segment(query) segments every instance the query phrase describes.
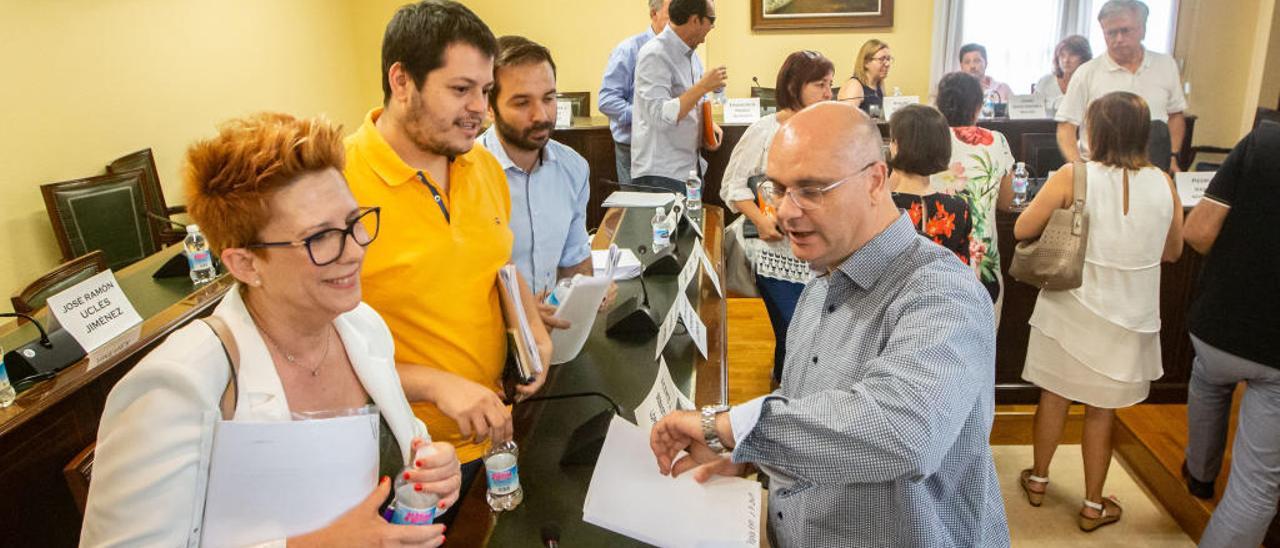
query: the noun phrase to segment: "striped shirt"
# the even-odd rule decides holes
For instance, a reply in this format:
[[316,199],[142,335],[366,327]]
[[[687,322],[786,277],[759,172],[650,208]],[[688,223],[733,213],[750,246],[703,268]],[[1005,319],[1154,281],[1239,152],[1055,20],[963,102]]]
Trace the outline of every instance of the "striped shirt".
[[1006,516],[988,440],[994,413],[994,315],[988,296],[970,270],[949,251],[917,235],[904,215],[829,273],[818,277],[805,286],[790,327],[783,381],[777,392],[733,408],[729,413],[736,440],[733,461],[754,463],[770,475],[769,529],[776,546],[1006,547],[1010,544]]

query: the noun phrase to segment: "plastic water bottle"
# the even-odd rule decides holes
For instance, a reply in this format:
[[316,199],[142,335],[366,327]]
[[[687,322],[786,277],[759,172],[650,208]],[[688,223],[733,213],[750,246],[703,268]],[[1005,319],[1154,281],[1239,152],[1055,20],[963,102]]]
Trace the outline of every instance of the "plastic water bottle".
[[1011,183],[1013,194],[1012,204],[1015,209],[1020,209],[1026,206],[1029,175],[1024,162],[1017,162],[1015,169],[1012,175],[1012,183]]
[[548,293],[544,303],[557,307],[560,306],[568,295],[578,276],[571,278],[563,278],[558,281],[554,289]]
[[[439,496],[433,493],[416,490],[414,483],[405,479],[403,472],[396,478],[394,486],[395,497],[392,504],[393,510],[390,522],[394,524],[411,525],[429,525],[434,521],[438,508]],[[415,461],[431,453],[434,449],[428,444],[423,444],[415,454]],[[411,467],[406,467],[404,471],[410,471]]]
[[701,210],[702,204],[701,196],[702,194],[702,183],[696,170],[691,170],[685,183],[686,189],[686,207],[689,212],[697,212]]
[[668,226],[666,213],[664,207],[656,207],[655,214],[651,222],[653,231],[652,251],[656,252],[666,247],[670,244],[670,230]]
[[993,90],[985,94],[984,102],[982,106],[981,113],[982,118],[990,119],[994,117],[995,107],[995,103],[998,102],[998,94]]
[[492,445],[485,455],[484,459],[488,488],[486,500],[493,511],[506,511],[515,509],[523,501],[523,491],[519,482],[518,465],[518,447],[514,441],[510,440],[504,443]]
[[722,105],[726,104],[728,99],[727,100],[726,88],[723,86],[713,92],[713,100],[715,104]]
[[893,96],[898,97],[902,96],[902,93],[900,87],[896,86],[894,86],[893,91]]
[[0,409],[12,405],[16,398],[16,392],[9,380],[6,369],[3,362],[3,356],[4,354],[3,347],[0,347]]
[[186,226],[187,235],[184,241],[184,249],[188,260],[191,279],[194,285],[199,286],[212,281],[217,275],[207,241],[195,223]]

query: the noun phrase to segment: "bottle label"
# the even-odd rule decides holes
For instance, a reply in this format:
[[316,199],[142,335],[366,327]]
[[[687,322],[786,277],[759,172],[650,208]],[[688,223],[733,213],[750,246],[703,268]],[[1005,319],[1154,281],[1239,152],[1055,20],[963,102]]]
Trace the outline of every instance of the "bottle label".
[[701,190],[700,185],[695,185],[691,186],[686,186],[686,196],[687,200],[692,201],[697,201],[701,199]]
[[422,509],[409,507],[408,505],[396,504],[394,511],[390,520],[392,524],[413,525],[427,525],[431,524],[436,516],[436,507],[432,506]]
[[665,245],[669,244],[670,231],[664,228],[654,229],[654,238],[655,242]]
[[512,464],[511,466],[503,468],[487,468],[487,479],[490,493],[496,495],[506,495],[514,492],[519,488],[518,465]]
[[1014,192],[1023,192],[1027,189],[1028,181],[1024,180],[1014,179],[1012,182],[1011,186]]
[[212,261],[210,253],[208,250],[203,250],[192,253],[188,253],[188,258],[189,266],[193,271],[211,265]]

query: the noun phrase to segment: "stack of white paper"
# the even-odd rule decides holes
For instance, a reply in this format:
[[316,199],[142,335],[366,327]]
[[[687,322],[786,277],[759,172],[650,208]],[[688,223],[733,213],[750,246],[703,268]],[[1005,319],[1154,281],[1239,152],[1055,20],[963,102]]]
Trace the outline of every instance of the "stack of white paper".
[[604,201],[602,205],[606,208],[617,207],[646,207],[650,208],[663,207],[675,200],[675,195],[671,193],[632,192],[628,191],[615,191],[608,196]]
[[583,511],[584,521],[650,544],[667,547],[739,546],[757,548],[760,544],[761,489],[759,483],[741,478],[715,478],[704,484],[695,483],[690,472],[676,478],[661,476],[649,444],[648,430],[637,427],[615,416],[611,424],[591,480]]
[[[614,271],[613,280],[623,280],[632,279],[640,275],[643,267],[639,259],[631,249],[619,249],[619,258]],[[594,276],[599,277],[604,276],[609,265],[609,250],[592,250],[592,257]]]
[[543,366],[535,337],[529,324],[521,296],[519,280],[517,276],[517,268],[512,264],[508,263],[499,270],[499,278],[503,288],[507,293],[507,297],[515,310],[518,323],[519,336],[523,338],[524,346],[527,350],[528,358],[531,362],[532,372],[540,374],[543,370]]

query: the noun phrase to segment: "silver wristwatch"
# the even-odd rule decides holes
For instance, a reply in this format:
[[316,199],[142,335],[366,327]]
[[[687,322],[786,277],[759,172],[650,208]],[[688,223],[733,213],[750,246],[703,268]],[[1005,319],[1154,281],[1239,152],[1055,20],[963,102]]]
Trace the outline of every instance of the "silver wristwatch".
[[720,439],[716,427],[716,416],[720,413],[730,410],[728,405],[709,405],[702,407],[701,412],[702,429],[707,446],[714,451],[718,453],[727,452],[726,448]]

